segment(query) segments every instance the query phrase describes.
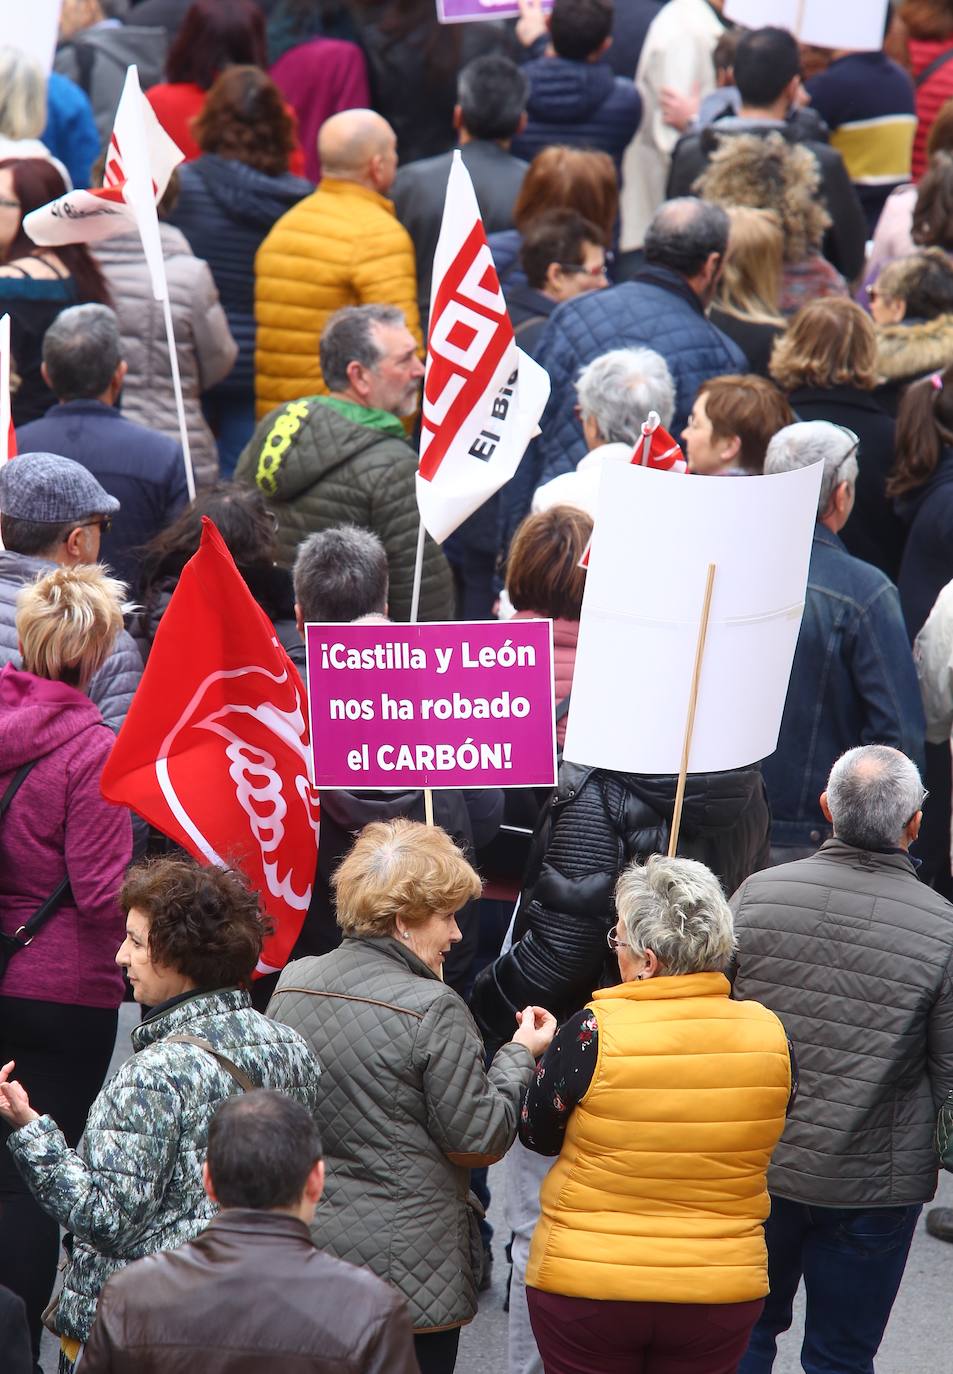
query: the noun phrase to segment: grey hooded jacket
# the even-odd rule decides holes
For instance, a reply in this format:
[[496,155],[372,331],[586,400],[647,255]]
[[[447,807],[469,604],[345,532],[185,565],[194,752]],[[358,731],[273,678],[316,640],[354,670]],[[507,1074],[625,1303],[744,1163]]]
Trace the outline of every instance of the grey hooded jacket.
[[[142,674],[142,659],[134,641],[125,630],[121,630],[112,651],[101,669],[94,675],[88,690],[89,698],[100,708],[105,724],[115,732],[121,727]],[[26,583],[53,569],[57,565],[50,561],[0,549],[0,665],[11,661],[17,668],[22,667],[16,625],[16,603],[18,594]]]
[[233,1076],[205,1049],[182,1043],[167,1043],[171,1036],[187,1035],[203,1039],[245,1072],[255,1085],[284,1091],[315,1112],[320,1068],[300,1036],[254,1011],[244,990],[228,989],[196,994],[159,1010],[132,1031],[134,1054],[105,1085],[89,1110],[81,1154],[71,1150],[51,1117],[42,1116],[11,1134],[6,1145],[40,1205],[73,1235],[73,1250],[54,1320],[57,1333],[83,1341],[89,1336],[100,1290],[110,1276],[132,1260],[181,1245],[203,1231],[216,1210],[204,1191],[202,1177],[209,1123],[219,1103],[241,1090]]
[[934,1141],[937,1112],[953,1085],[953,905],[918,880],[912,861],[902,851],[880,852],[857,849],[834,837],[813,856],[752,875],[732,897],[738,950],[733,981],[735,997],[762,1002],[779,1016],[794,1045],[799,1067],[799,1090],[768,1174],[770,1192],[804,1204],[841,1208],[887,1207],[923,1203],[935,1194],[938,1164]]
[[514,1141],[522,1098],[536,1067],[531,1055],[522,1045],[506,1043],[486,1071],[481,1037],[463,1001],[397,939],[345,937],[341,946],[329,954],[295,961],[284,969],[267,1012],[299,1031],[323,1060],[322,1092],[316,1115],[325,1149],[328,1186],[312,1228],[315,1244],[344,1260],[367,1266],[404,1294],[415,1331],[444,1330],[468,1322],[478,1309],[473,1259],[481,1249],[473,1211],[468,1205],[469,1169],[498,1160]]

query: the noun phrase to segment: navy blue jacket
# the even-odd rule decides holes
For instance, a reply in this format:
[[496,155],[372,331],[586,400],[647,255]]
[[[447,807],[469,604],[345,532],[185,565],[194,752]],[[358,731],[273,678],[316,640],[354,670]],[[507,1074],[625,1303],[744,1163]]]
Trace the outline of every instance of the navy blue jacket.
[[126,419],[116,409],[97,400],[80,400],[54,405],[43,417],[17,429],[18,452],[48,452],[71,458],[89,470],[108,493],[120,501],[121,510],[113,517],[112,530],[102,538],[101,559],[138,594],[140,561],[134,551],[173,521],[188,501],[183,455],[179,442]]
[[684,427],[700,383],[716,375],[748,372],[748,362],[741,349],[706,318],[700,301],[682,276],[666,268],[652,266],[641,269],[633,280],[565,302],[556,309],[545,327],[536,356],[540,364],[549,372],[552,386],[550,399],[542,420],[541,457],[538,484],[575,468],[587,449],[574,409],[576,398],[574,383],[582,366],[609,351],[629,347],[648,347],[666,360],[676,386],[676,407],[671,433],[678,434]]
[[909,529],[898,579],[898,586],[909,637],[912,642],[928,617],[940,590],[953,578],[953,449],[945,449],[933,477],[918,489],[905,495],[896,502],[897,513]]
[[195,255],[208,261],[232,334],[239,347],[238,359],[228,376],[214,391],[249,395],[254,385],[255,324],[254,319],[254,262],[256,251],[276,221],[313,189],[309,182],[292,175],[269,176],[235,160],[207,154],[179,168],[180,195],[170,220],[184,233]]
[[642,101],[633,81],[616,75],[606,61],[588,62],[571,60],[556,56],[545,56],[526,63],[522,68],[530,83],[527,127],[512,140],[511,150],[514,156],[530,161],[543,148],[556,144],[595,149],[609,153],[620,172],[623,153],[635,134],[641,119]]
[[841,753],[854,746],[876,743],[896,747],[922,767],[925,726],[918,682],[896,588],[882,571],[851,556],[838,536],[819,523],[815,528],[804,611],[776,751],[761,765],[772,809],[772,844],[794,846],[818,845],[832,834],[818,804],[832,765]]

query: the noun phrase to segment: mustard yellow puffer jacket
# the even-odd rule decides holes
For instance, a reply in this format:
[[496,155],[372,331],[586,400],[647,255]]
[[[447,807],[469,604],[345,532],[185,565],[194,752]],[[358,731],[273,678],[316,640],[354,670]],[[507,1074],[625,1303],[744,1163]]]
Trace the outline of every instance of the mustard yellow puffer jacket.
[[762,1225],[770,1210],[765,1171],[783,1130],[792,1082],[786,1034],[777,1016],[756,1002],[732,1002],[727,978],[714,972],[629,982],[596,992],[590,1005],[598,1025],[598,1059],[590,1086],[570,1116],[560,1156],[541,1187],[541,1215],[533,1237],[525,1283],[540,1290],[571,1296],[633,1302],[734,1303],[756,1300],[768,1293],[767,1256]]
[[326,393],[319,361],[319,339],[331,313],[347,305],[382,304],[400,307],[419,344],[421,335],[417,301],[415,259],[411,239],[395,216],[393,204],[379,193],[352,182],[324,177],[316,190],[281,217],[261,244],[255,259],[255,315],[257,328],[255,362],[256,413],[259,419],[276,406],[305,396]]

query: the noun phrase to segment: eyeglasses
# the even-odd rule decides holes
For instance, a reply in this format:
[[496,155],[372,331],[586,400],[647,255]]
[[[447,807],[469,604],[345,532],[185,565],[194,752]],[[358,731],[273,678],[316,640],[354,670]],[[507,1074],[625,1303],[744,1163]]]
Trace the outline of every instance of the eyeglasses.
[[631,948],[629,943],[618,938],[614,929],[610,929],[607,933],[607,943],[610,949],[615,952],[620,948]]
[[102,516],[90,521],[82,522],[72,528],[98,527],[102,535],[108,534],[112,526],[112,516]]
[[611,264],[608,258],[603,264],[589,267],[583,265],[559,263],[559,267],[568,274],[583,274],[596,279],[608,277],[608,271]]
[[13,209],[18,210],[21,208],[18,200],[10,198],[0,197],[0,208],[5,209]]
[[930,794],[929,790],[924,789],[920,802],[917,808],[907,820],[905,823],[905,828],[910,825],[917,815],[923,808]]

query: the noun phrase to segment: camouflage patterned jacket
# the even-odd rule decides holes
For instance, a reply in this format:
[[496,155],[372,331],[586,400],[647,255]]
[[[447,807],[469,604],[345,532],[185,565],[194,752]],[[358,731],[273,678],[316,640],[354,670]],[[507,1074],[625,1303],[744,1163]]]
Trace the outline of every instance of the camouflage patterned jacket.
[[234,1079],[207,1050],[183,1043],[167,1044],[168,1037],[186,1034],[204,1039],[246,1073],[256,1085],[285,1091],[314,1111],[317,1104],[319,1067],[307,1044],[293,1031],[256,1013],[244,991],[230,989],[194,995],[135,1027],[132,1033],[134,1054],[105,1085],[90,1109],[81,1154],[71,1150],[53,1120],[45,1115],[12,1133],[7,1144],[37,1200],[75,1239],[54,1321],[57,1333],[85,1341],[92,1325],[99,1293],[109,1276],[133,1260],[158,1251],[174,1249],[202,1231],[216,1210],[204,1192],[201,1176],[210,1118],[221,1101],[241,1090]]

